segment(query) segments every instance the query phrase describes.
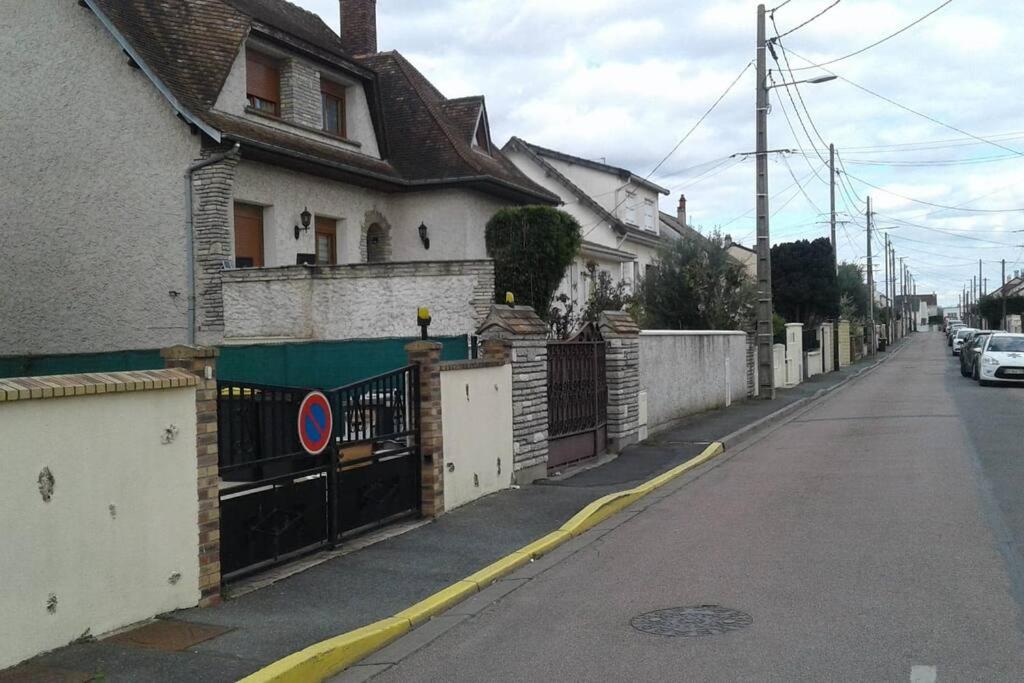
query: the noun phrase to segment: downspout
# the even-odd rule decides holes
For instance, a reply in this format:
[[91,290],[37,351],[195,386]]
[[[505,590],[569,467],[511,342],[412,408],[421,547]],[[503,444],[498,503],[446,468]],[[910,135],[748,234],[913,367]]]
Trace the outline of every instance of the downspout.
[[187,201],[186,212],[186,253],[188,296],[188,345],[194,346],[196,342],[197,331],[196,316],[196,288],[193,205],[193,176],[194,172],[208,166],[219,163],[240,150],[240,144],[236,142],[230,150],[210,156],[209,158],[194,162],[188,167],[184,176],[187,185],[186,194]]

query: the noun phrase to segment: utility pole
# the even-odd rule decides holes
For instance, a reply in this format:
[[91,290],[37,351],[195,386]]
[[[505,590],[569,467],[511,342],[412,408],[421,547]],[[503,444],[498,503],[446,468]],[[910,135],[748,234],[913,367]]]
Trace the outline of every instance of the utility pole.
[[866,225],[867,245],[867,273],[868,295],[869,340],[869,353],[874,356],[876,352],[875,335],[874,304],[874,281],[872,251],[872,222],[871,197],[867,196],[867,203]]
[[919,329],[920,301],[917,296],[916,278],[911,274],[913,303],[914,309],[914,330],[916,333]]
[[[830,144],[829,168],[830,172],[830,216],[831,238],[833,253],[833,263],[838,282],[838,266],[836,224],[836,187],[835,164],[835,149],[834,144]],[[833,370],[839,371],[839,343],[838,330],[840,315],[838,312],[833,322],[832,338]],[[837,296],[841,296],[837,285]],[[837,300],[837,312],[840,304]]]
[[904,262],[906,257],[899,257],[900,265],[900,281],[901,307],[901,335],[904,336],[910,331],[907,325],[906,300],[906,269]]
[[892,326],[893,322],[892,309],[892,301],[889,297],[890,290],[889,279],[889,238],[888,233],[885,233],[884,250],[884,273],[885,297],[887,301],[888,315],[887,336],[887,340],[890,345],[893,341]]
[[766,64],[765,6],[761,3],[757,8],[756,88],[756,211],[758,303],[757,310],[757,327],[759,399],[775,399],[773,349],[773,317],[768,202],[767,139],[767,118],[768,98]]
[[[977,284],[974,276],[972,276],[971,291],[971,296],[972,306],[976,308],[978,300],[977,291]],[[972,307],[972,326],[979,327],[981,326],[976,325],[976,321],[974,318],[975,311]]]
[[1005,288],[1006,282],[1006,262],[1004,258],[1002,261],[1002,283],[1000,291],[1002,302],[1002,329],[1007,331],[1007,317],[1006,294]]

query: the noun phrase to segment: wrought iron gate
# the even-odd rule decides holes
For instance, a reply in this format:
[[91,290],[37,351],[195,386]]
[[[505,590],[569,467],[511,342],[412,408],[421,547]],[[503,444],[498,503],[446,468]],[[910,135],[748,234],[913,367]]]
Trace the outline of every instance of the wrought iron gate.
[[548,372],[549,470],[594,457],[604,451],[606,445],[607,397],[605,358],[605,343],[593,326],[587,326],[571,340],[562,342],[549,342],[547,346]]
[[325,392],[334,412],[333,443],[319,456],[311,456],[300,447],[297,431],[299,405],[310,389],[227,382],[218,382],[218,430],[222,575],[228,580],[339,542],[342,537],[420,512],[419,367],[412,366]]

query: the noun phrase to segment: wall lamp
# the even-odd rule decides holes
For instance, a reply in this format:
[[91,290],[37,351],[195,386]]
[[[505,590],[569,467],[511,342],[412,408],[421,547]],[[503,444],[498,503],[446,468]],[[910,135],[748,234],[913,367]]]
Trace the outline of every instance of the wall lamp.
[[430,239],[428,233],[428,227],[422,222],[418,229],[419,236],[423,244],[425,249],[430,250]]
[[308,230],[310,226],[312,215],[308,210],[307,206],[300,215],[302,226],[296,225],[294,227],[294,231],[295,239],[299,239],[301,232]]

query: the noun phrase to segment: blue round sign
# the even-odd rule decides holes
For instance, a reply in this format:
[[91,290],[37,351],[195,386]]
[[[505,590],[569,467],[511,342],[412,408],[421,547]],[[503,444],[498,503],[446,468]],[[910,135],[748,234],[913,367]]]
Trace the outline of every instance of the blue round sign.
[[298,417],[298,434],[301,445],[310,455],[318,455],[329,445],[333,432],[333,417],[329,401],[323,393],[316,391],[309,394],[304,398],[300,406]]

